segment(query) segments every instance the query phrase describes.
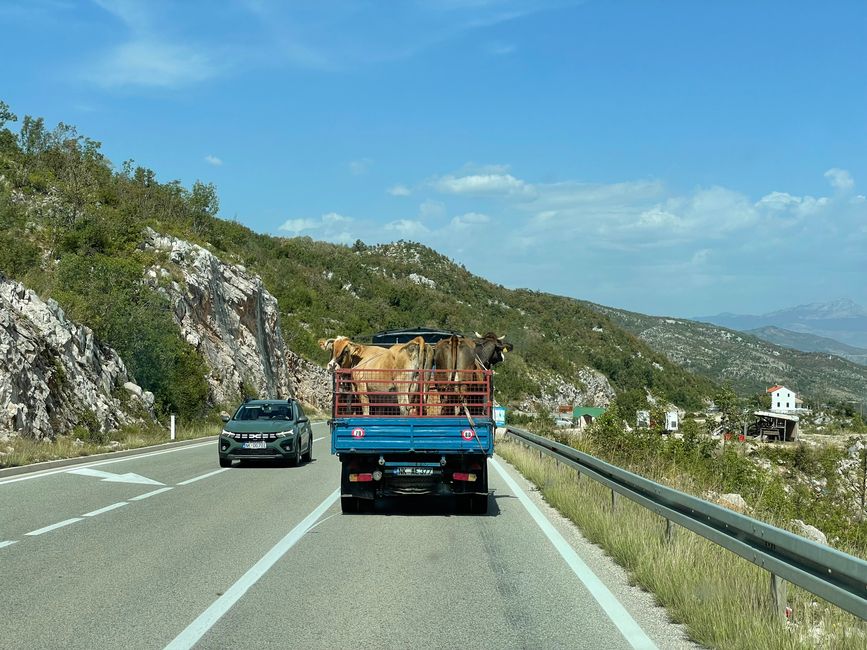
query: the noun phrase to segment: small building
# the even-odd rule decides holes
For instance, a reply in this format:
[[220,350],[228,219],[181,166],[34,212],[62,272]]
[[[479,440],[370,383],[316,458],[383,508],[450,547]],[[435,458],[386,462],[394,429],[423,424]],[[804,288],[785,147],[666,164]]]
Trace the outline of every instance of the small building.
[[765,391],[771,395],[771,403],[770,410],[779,413],[796,413],[804,411],[803,402],[794,391],[780,385],[775,385]]
[[756,422],[748,428],[748,432],[759,437],[763,441],[771,440],[784,442],[797,441],[798,437],[798,428],[799,416],[772,411],[755,411]]
[[572,415],[573,422],[578,429],[583,429],[590,425],[593,421],[604,413],[608,409],[601,407],[585,407],[577,406],[573,408]]

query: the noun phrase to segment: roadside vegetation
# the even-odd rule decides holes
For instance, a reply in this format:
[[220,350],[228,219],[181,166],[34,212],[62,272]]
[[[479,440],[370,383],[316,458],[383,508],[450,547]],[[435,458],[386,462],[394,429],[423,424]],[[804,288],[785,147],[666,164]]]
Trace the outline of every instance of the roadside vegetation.
[[[723,649],[860,649],[867,646],[867,623],[789,584],[787,601],[792,617],[785,623],[774,617],[767,572],[679,526],[669,542],[665,538],[665,519],[625,499],[618,499],[615,512],[611,511],[610,490],[586,477],[578,478],[574,470],[547,457],[542,458],[519,443],[505,441],[498,444],[497,451],[537,486],[547,502],[574,522],[589,540],[601,546],[616,562],[626,568],[635,584],[655,594],[658,603],[666,608],[673,622],[685,624],[690,638],[704,646]],[[642,474],[689,492],[701,492],[700,486],[712,484],[720,488],[749,470],[730,447],[720,454],[702,440],[657,442],[642,434],[629,443],[626,436],[618,436],[611,448],[612,456],[605,459],[635,469],[635,464],[651,461]],[[681,473],[684,465],[694,463],[701,467],[709,465],[698,458],[716,458],[719,478]],[[572,445],[601,457],[593,437],[567,440]],[[672,450],[660,454],[659,444],[670,446]],[[784,524],[779,518],[771,523]]]
[[[84,427],[77,428],[68,435],[57,436],[53,439],[37,440],[19,436],[11,436],[6,439],[0,439],[0,469],[48,461],[89,456],[128,449],[135,449],[170,442],[170,434],[167,426],[156,425],[148,426],[135,425],[114,432],[94,433]],[[186,424],[178,423],[176,427],[176,440],[188,440],[217,435],[221,428],[221,422],[217,419],[212,419]]]

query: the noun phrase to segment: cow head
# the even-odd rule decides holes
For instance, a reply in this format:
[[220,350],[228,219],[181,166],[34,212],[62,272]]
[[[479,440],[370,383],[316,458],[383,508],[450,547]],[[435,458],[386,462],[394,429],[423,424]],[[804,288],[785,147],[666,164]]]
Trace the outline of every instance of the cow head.
[[359,346],[351,341],[348,337],[341,336],[331,339],[319,339],[319,345],[324,350],[331,350],[332,356],[326,367],[327,370],[333,372],[337,367],[348,368],[354,366],[353,357],[357,355],[357,350]]
[[476,356],[478,360],[485,369],[491,369],[495,365],[504,361],[505,353],[513,350],[513,345],[505,341],[505,335],[498,337],[494,332],[489,332],[482,336],[476,332],[475,349]]

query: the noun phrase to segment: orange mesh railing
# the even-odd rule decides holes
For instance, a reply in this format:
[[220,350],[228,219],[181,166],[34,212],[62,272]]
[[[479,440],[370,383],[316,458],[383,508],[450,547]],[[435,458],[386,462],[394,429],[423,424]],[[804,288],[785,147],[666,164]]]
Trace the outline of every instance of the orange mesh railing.
[[404,417],[408,416],[445,417],[465,416],[467,412],[474,417],[492,417],[491,370],[389,370],[356,368],[335,370],[333,381],[333,417]]

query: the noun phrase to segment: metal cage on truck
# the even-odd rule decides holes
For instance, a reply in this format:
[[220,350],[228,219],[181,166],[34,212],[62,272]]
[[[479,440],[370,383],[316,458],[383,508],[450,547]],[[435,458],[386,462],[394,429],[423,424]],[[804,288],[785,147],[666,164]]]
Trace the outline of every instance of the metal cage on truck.
[[356,511],[379,497],[402,494],[460,495],[471,512],[487,512],[487,458],[493,454],[494,440],[492,373],[488,370],[452,370],[430,369],[391,370],[357,368],[335,370],[333,378],[332,431],[332,453],[337,454],[342,463],[341,501],[344,511]]

